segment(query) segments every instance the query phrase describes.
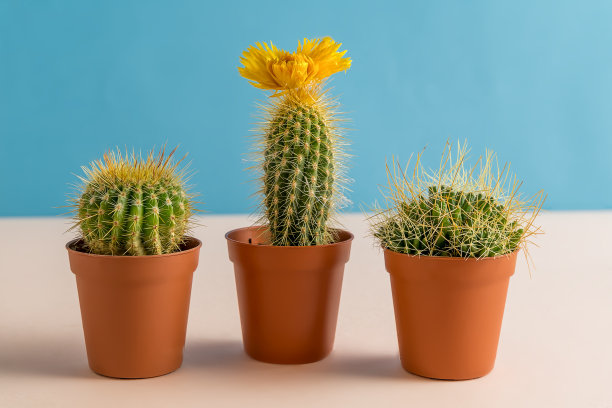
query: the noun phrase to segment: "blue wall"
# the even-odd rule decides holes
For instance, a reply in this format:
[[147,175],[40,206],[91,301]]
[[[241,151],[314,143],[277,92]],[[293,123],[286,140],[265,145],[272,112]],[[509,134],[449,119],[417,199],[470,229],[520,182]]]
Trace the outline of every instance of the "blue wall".
[[352,200],[356,203],[372,203],[384,178],[384,159],[394,154],[403,160],[428,144],[427,163],[436,164],[445,140],[469,139],[475,154],[489,147],[497,151],[502,160],[511,160],[528,193],[544,188],[549,194],[547,209],[612,208],[612,1],[425,1],[369,2],[166,1],[0,1],[0,215],[34,215],[57,214],[80,167],[115,145],[146,149],[167,142],[189,153],[196,174],[193,179],[210,213],[249,212],[254,203],[247,198],[252,191],[244,159],[256,101],[264,96],[237,74],[239,53],[255,41],[272,41],[285,49],[294,49],[299,38],[329,35],[343,43],[354,63],[349,73],[336,75],[332,83],[352,121]]

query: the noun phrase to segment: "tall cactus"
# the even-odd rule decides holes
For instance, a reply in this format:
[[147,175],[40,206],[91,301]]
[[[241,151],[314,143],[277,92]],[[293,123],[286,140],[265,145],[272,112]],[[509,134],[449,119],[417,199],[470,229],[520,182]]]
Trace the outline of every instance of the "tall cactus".
[[104,155],[103,159],[93,162],[89,168],[83,168],[85,175],[81,194],[74,199],[75,227],[79,227],[86,246],[91,253],[110,255],[155,255],[171,253],[179,250],[190,224],[190,217],[193,211],[192,204],[185,185],[184,171],[178,170],[179,163],[172,162],[173,152],[166,156],[163,148],[156,156],[152,151],[144,158],[135,154],[130,155],[112,151]]
[[238,69],[256,88],[275,90],[270,102],[264,105],[264,121],[260,134],[261,154],[261,185],[263,221],[269,228],[271,244],[281,246],[304,246],[326,244],[334,241],[334,235],[329,227],[329,219],[344,200],[342,193],[343,167],[342,139],[335,111],[335,103],[330,100],[323,87],[324,80],[334,73],[349,69],[351,60],[343,57],[346,51],[337,52],[341,45],[328,38],[303,41],[294,54],[281,50],[272,45],[260,44],[245,51],[241,60],[244,66]]

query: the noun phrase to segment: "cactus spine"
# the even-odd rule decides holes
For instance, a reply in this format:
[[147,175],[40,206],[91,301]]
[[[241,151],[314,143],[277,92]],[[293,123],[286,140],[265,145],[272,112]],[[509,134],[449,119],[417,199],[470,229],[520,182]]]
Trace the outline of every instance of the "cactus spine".
[[509,174],[507,165],[502,169],[497,168],[493,153],[488,153],[485,159],[481,159],[480,172],[475,166],[470,169],[465,168],[467,149],[460,145],[455,160],[451,154],[451,147],[448,143],[438,172],[427,172],[422,169],[419,155],[411,178],[402,168],[388,168],[389,185],[386,196],[389,202],[388,208],[377,212],[373,217],[372,233],[383,247],[396,252],[413,255],[477,258],[492,257],[511,253],[520,248],[526,248],[529,237],[539,232],[539,228],[532,225],[545,199],[542,191],[526,201],[522,199],[518,190],[521,184]]
[[344,52],[337,52],[340,45],[328,38],[320,40],[304,40],[304,45],[300,44],[296,53],[291,54],[266,44],[251,48],[242,55],[243,68],[239,68],[241,74],[250,80],[255,87],[277,91],[270,103],[264,106],[264,119],[260,134],[261,156],[257,158],[260,163],[263,223],[269,227],[271,244],[282,246],[303,246],[327,244],[334,241],[333,230],[328,227],[330,218],[344,200],[342,193],[343,167],[342,140],[334,110],[335,106],[325,95],[322,84],[326,77],[336,72],[348,69],[351,60],[343,58]]
[[192,211],[192,204],[184,183],[184,172],[177,170],[178,163],[172,163],[173,150],[167,157],[162,149],[158,155],[151,153],[144,159],[134,154],[123,156],[120,151],[106,153],[102,160],[94,161],[89,168],[83,168],[86,176],[81,178],[84,183],[80,196],[74,201],[75,227],[79,227],[86,246],[92,253],[108,255],[157,255],[171,253],[179,250],[189,226],[189,222]]

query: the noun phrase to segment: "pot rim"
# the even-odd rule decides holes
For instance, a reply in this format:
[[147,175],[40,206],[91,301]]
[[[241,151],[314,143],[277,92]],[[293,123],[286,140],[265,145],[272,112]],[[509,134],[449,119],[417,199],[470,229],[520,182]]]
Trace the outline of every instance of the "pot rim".
[[503,257],[511,257],[517,255],[521,248],[518,248],[514,251],[510,253],[506,254],[499,255],[492,257],[483,257],[481,258],[467,257],[438,256],[422,255],[414,255],[406,254],[394,251],[387,248],[381,245],[381,247],[385,253],[391,253],[398,256],[403,256],[411,259],[438,260],[443,260],[447,262],[458,262],[463,261],[467,262],[490,261],[496,260]]
[[266,225],[253,225],[255,226],[242,227],[233,229],[227,232],[225,235],[226,240],[238,245],[251,247],[256,248],[256,247],[271,248],[278,248],[279,250],[286,249],[318,248],[324,248],[349,243],[354,239],[354,234],[347,230],[339,228],[331,228],[331,229],[348,234],[348,238],[333,243],[321,245],[299,246],[279,246],[264,244],[259,244],[255,245],[234,239],[229,237],[229,235],[238,231],[244,230],[255,229],[266,229]]
[[77,254],[94,258],[112,259],[141,259],[145,258],[149,259],[170,257],[175,256],[183,255],[191,252],[198,251],[202,246],[202,241],[194,237],[190,236],[185,236],[184,239],[194,241],[198,244],[191,248],[184,250],[167,254],[155,255],[107,255],[90,253],[77,250],[72,248],[72,246],[80,241],[83,241],[83,238],[76,238],[66,243],[65,248],[70,252]]

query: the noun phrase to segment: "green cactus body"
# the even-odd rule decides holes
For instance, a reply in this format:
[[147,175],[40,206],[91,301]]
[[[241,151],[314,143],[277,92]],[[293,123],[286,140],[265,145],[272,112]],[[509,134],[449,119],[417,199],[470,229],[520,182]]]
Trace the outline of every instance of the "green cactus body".
[[103,161],[94,162],[91,169],[85,169],[87,176],[82,193],[75,203],[76,224],[80,227],[84,243],[92,253],[108,255],[159,255],[178,251],[188,228],[192,209],[182,178],[182,173],[176,173],[176,165],[169,165],[170,155],[164,159],[163,151],[159,156],[149,155],[145,161],[139,158],[122,158],[120,153],[111,152]]
[[464,192],[443,186],[430,186],[427,196],[417,196],[415,200],[408,203],[400,203],[397,210],[397,215],[380,226],[375,234],[388,248],[397,252],[416,255],[468,257],[490,257],[511,253],[517,249],[524,232],[515,221],[509,222],[507,211],[491,197],[469,192]]
[[314,104],[305,104],[290,99],[278,105],[267,128],[263,166],[264,168],[263,187],[265,211],[270,230],[271,241],[273,245],[309,246],[329,243],[333,238],[327,226],[332,200],[334,177],[334,159],[332,133],[326,122],[326,112]]
[[88,247],[98,254],[121,255],[150,255],[171,253],[178,249],[188,224],[188,215],[185,209],[185,193],[181,186],[173,185],[161,185],[144,187],[137,184],[119,186],[115,188],[93,190],[82,196],[79,213],[83,216],[82,229],[83,237]]
[[385,195],[388,205],[386,209],[375,208],[376,212],[371,218],[371,232],[383,247],[392,251],[409,255],[472,258],[482,258],[506,255],[527,247],[531,236],[541,233],[539,228],[534,223],[546,197],[542,191],[528,199],[523,199],[519,189],[521,184],[509,170],[509,163],[500,168],[494,153],[488,151],[485,157],[480,157],[475,166],[469,168],[466,163],[468,149],[466,144],[459,144],[456,156],[452,154],[451,144],[447,143],[438,171],[423,169],[420,153],[411,172],[393,163],[392,167],[386,166],[389,183]]

